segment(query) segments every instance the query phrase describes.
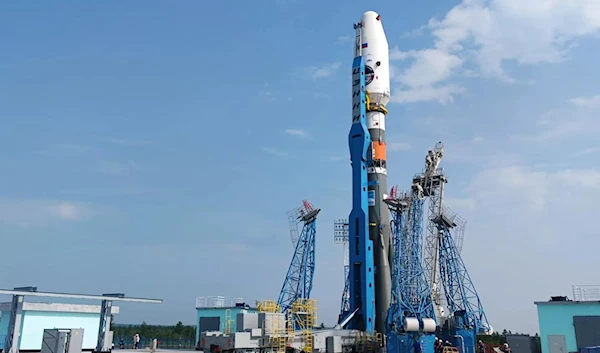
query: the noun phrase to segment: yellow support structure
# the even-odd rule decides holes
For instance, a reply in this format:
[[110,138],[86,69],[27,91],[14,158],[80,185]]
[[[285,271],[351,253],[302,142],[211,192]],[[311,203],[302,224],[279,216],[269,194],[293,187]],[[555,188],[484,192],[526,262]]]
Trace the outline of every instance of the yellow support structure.
[[378,332],[375,332],[375,340],[379,348],[384,346],[384,339],[382,333]]
[[379,348],[383,347],[383,334],[376,332],[372,335],[365,332],[356,332],[354,341],[355,351],[362,352],[374,352],[379,350]]
[[[278,315],[273,315],[271,319],[265,320],[262,324],[263,334],[269,336],[269,345],[274,352],[281,353],[285,353],[290,340],[288,325],[285,320],[281,313],[281,308],[276,301],[270,300],[256,301],[257,309],[259,313],[267,313],[280,314]],[[293,331],[292,336],[293,338]]]
[[223,324],[223,333],[226,334],[230,334],[232,331],[232,329],[234,321],[232,318],[232,314],[231,309],[226,309],[225,316],[225,321]]
[[313,329],[316,325],[317,317],[317,309],[316,300],[312,299],[299,298],[297,301],[292,304],[291,315],[295,323],[301,331],[302,335],[303,346],[302,350],[307,353],[312,353],[314,346],[314,340]]
[[263,313],[276,313],[281,312],[280,304],[279,306],[276,301],[270,300],[263,300],[261,301],[257,301],[256,304],[258,312]]

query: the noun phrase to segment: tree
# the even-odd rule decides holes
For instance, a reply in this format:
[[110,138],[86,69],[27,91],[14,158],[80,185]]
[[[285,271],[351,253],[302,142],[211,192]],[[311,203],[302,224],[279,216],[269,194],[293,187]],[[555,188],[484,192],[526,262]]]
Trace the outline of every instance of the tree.
[[175,326],[173,331],[176,335],[180,335],[182,334],[184,330],[184,326],[182,322],[180,320]]
[[140,325],[114,325],[112,328],[115,343],[123,339],[126,346],[131,346],[134,334],[139,333],[141,338],[142,346],[149,346],[150,340],[155,339],[159,340],[159,347],[164,348],[182,348],[193,349],[196,345],[196,326],[185,325],[181,322],[171,326],[148,325],[145,321]]
[[139,328],[139,335],[146,338],[150,335],[150,328],[148,324],[144,321],[143,321]]

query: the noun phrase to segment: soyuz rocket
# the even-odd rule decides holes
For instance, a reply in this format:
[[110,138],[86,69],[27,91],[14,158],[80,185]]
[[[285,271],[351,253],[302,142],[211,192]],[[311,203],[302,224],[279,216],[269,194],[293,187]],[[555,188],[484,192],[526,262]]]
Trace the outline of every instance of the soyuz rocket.
[[349,142],[353,173],[353,206],[349,218],[350,276],[350,312],[356,312],[358,319],[350,326],[355,329],[385,333],[387,317],[391,299],[391,280],[392,247],[389,209],[384,201],[387,188],[387,173],[385,132],[386,106],[390,100],[390,76],[388,44],[379,13],[368,11],[363,14],[360,22],[355,24],[356,36],[353,70],[352,88],[353,102],[353,122],[349,137]]

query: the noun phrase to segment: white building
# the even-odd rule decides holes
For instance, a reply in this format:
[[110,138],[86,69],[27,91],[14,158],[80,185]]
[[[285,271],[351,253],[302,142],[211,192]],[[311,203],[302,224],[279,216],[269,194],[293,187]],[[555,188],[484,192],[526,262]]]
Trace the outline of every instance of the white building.
[[[84,329],[83,350],[91,350],[95,349],[98,339],[101,309],[101,305],[84,305],[74,304],[52,303],[23,302],[23,317],[20,330],[20,335],[19,350],[41,350],[43,334],[44,329],[62,328],[60,329],[80,328]],[[11,311],[11,302],[6,303],[0,303],[0,348],[4,349],[5,342],[9,324]],[[111,309],[111,315],[119,314],[119,307],[113,305]]]

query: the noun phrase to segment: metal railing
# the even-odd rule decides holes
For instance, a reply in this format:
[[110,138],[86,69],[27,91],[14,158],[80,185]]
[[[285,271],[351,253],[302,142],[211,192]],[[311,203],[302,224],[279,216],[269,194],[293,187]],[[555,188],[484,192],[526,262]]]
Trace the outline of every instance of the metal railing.
[[238,304],[244,303],[243,298],[237,297],[229,298],[231,297],[217,296],[209,296],[205,297],[196,297],[196,308],[213,308],[230,307],[234,307]]

